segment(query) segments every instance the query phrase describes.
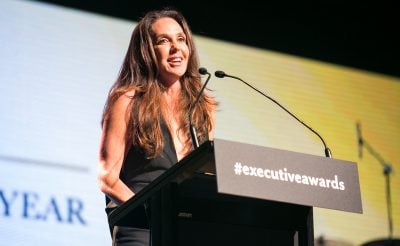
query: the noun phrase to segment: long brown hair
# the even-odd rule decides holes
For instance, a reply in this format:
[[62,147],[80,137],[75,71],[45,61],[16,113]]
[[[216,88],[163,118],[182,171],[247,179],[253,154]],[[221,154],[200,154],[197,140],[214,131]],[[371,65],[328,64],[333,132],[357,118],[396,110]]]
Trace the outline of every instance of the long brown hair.
[[[177,11],[172,9],[164,9],[160,10],[148,12],[141,20],[134,29],[131,38],[127,53],[123,62],[118,78],[111,88],[105,106],[102,119],[102,125],[106,121],[109,116],[112,106],[120,96],[133,89],[135,92],[130,108],[126,137],[126,142],[140,147],[146,154],[149,159],[159,155],[164,146],[164,141],[160,126],[162,117],[162,95],[163,87],[157,80],[159,73],[157,59],[154,49],[152,27],[153,23],[160,18],[167,17],[174,19],[182,27],[187,39],[187,43],[190,53],[187,70],[184,75],[180,78],[181,88],[179,104],[179,119],[181,123],[178,131],[182,131],[187,138],[185,148],[190,146],[188,111],[190,107],[194,102],[202,86],[201,78],[198,72],[199,65],[198,56],[190,29],[183,15]],[[213,128],[211,112],[217,103],[211,96],[203,93],[193,111],[192,120],[197,132],[199,141],[206,139],[208,132]]]

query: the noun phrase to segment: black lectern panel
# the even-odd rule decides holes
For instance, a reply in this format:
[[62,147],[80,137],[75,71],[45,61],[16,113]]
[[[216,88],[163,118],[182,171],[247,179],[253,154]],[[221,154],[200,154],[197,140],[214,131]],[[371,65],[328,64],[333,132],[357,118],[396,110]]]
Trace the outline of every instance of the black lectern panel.
[[177,191],[177,196],[176,205],[178,218],[175,224],[179,232],[177,235],[177,245],[256,245],[312,245],[307,243],[313,238],[312,225],[312,207],[294,205],[250,198],[246,198],[224,195],[217,193],[216,182],[215,177],[203,175],[196,175],[176,187]]
[[[118,225],[126,220],[132,212],[144,204],[150,208],[150,221],[152,246],[207,245],[279,245],[283,246],[290,245],[308,246],[313,245],[313,218],[312,207],[260,199],[218,193],[215,173],[214,144],[209,141],[202,145],[138,193],[130,200],[115,210],[109,216],[110,226]],[[273,187],[260,187],[260,189],[273,189]]]

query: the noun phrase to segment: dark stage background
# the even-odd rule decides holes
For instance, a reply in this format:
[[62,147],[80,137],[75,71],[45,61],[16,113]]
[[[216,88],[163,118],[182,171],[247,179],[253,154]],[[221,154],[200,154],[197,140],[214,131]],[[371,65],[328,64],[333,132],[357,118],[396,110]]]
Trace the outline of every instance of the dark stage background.
[[159,0],[139,1],[121,0],[117,1],[107,0],[88,1],[72,0],[42,0],[42,1],[112,16],[136,21],[148,10],[164,6],[173,6],[184,13],[190,24],[194,33],[200,35],[305,57],[327,62],[400,77],[400,73],[398,57],[400,56],[398,28],[400,17],[396,12],[395,1],[386,0],[380,1],[312,0],[292,1],[288,0],[270,1],[251,0],[247,1],[216,1],[206,0],[198,1],[173,0],[165,1]]

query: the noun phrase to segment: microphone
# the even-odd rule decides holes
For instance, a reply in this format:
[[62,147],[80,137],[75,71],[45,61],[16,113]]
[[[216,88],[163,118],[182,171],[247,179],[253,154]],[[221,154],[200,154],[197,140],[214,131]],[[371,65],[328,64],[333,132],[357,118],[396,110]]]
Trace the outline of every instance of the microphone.
[[324,146],[325,150],[324,150],[326,158],[327,157],[332,158],[332,155],[330,150],[327,146],[325,142],[319,133],[318,133],[313,129],[302,121],[287,109],[274,99],[269,96],[265,94],[259,90],[242,79],[238,77],[226,74],[225,72],[221,71],[215,71],[215,76],[219,78],[229,77],[238,80],[242,82],[251,88],[270,100],[276,104],[294,118],[304,126],[307,128],[312,132],[317,135],[322,142]]
[[199,70],[198,70],[201,75],[208,75],[208,76],[199,93],[196,98],[195,102],[194,103],[190,105],[188,114],[190,129],[189,127],[192,142],[194,149],[198,148],[199,146],[199,144],[195,127],[194,126],[192,120],[192,116],[195,105],[197,104],[207,84],[210,79],[211,75],[207,70],[206,68],[202,67],[200,67]]
[[362,123],[358,122],[356,124],[357,137],[358,147],[358,155],[360,159],[361,159],[363,155],[362,152],[364,143],[361,132],[361,124]]

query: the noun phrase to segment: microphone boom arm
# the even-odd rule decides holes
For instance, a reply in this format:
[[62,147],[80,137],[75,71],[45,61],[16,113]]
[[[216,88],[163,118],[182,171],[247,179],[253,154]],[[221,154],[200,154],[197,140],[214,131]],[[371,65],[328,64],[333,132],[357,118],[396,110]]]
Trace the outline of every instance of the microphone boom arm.
[[198,148],[199,146],[198,138],[197,137],[197,133],[192,121],[192,116],[195,104],[196,106],[207,84],[210,79],[211,75],[205,68],[201,67],[199,70],[199,73],[203,75],[207,74],[208,76],[199,93],[194,103],[190,105],[188,117],[189,117],[189,121],[190,129],[189,127],[192,142],[194,149]]
[[[358,122],[356,126],[357,126],[358,139],[359,145],[361,142],[361,147],[359,148],[365,147],[372,156],[380,163],[383,168],[383,173],[385,177],[386,197],[387,208],[388,224],[389,235],[388,236],[389,240],[391,240],[393,236],[393,225],[392,206],[391,195],[390,178],[390,174],[391,174],[393,170],[391,165],[389,162],[385,161],[383,157],[364,139],[361,133],[361,129],[360,122]],[[360,158],[362,157],[361,155]]]
[[325,156],[331,158],[332,158],[332,155],[330,150],[327,146],[325,142],[319,133],[318,133],[313,129],[288,110],[278,102],[274,99],[267,95],[248,83],[242,79],[238,77],[226,74],[222,71],[217,71],[216,70],[215,75],[220,78],[225,77],[230,77],[241,81],[251,88],[272,101],[281,108],[294,118],[304,126],[317,135],[322,142],[324,146],[325,150]]

